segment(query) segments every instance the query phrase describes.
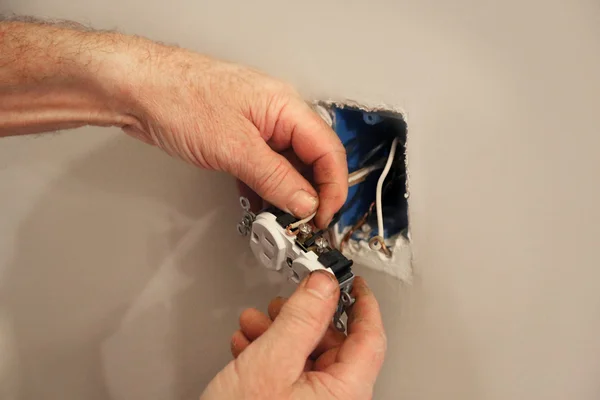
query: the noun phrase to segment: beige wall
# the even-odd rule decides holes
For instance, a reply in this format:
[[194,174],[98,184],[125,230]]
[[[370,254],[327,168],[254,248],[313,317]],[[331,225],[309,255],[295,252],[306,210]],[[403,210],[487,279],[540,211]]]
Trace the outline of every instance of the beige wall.
[[[95,0],[4,0],[5,9],[20,13],[72,18],[106,28],[116,27],[256,66],[298,85],[309,97],[345,99],[396,106],[407,112],[410,132],[411,218],[417,280],[409,289],[378,273],[361,270],[374,285],[382,304],[390,341],[388,358],[377,387],[376,399],[598,399],[600,395],[600,260],[595,244],[600,232],[598,173],[600,169],[598,107],[600,100],[600,7],[596,0],[416,1],[306,1]],[[229,178],[192,169],[114,131],[90,128],[52,136],[2,140],[0,150],[0,399],[192,399],[228,358],[228,337],[235,327],[237,313],[247,305],[265,306],[270,297],[290,289],[252,264],[244,241],[236,236],[237,208],[235,188]]]

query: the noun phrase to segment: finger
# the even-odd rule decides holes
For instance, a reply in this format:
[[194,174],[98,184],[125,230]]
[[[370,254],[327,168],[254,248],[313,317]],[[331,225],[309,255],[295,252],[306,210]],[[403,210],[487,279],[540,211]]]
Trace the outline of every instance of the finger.
[[333,347],[325,352],[319,357],[315,361],[313,366],[313,370],[318,371],[324,371],[328,369],[328,368],[335,363],[337,358],[340,347]]
[[299,158],[293,150],[294,149],[289,149],[279,153],[288,160],[293,167],[306,179],[311,183],[313,179],[313,171],[311,166],[304,163]]
[[230,346],[231,352],[234,358],[236,358],[249,346],[250,342],[242,332],[239,330],[233,334],[231,339]]
[[269,303],[267,311],[269,316],[272,321],[276,320],[275,319],[279,314],[281,309],[288,299],[281,297],[277,296],[279,297],[276,297]]
[[245,357],[255,357],[255,368],[259,371],[270,371],[272,381],[276,381],[288,385],[296,381],[302,372],[308,358],[323,336],[328,327],[336,307],[339,296],[339,285],[332,273],[322,270],[313,273],[299,285],[296,291],[284,305],[269,329],[244,353]]
[[245,148],[245,157],[240,157],[235,168],[233,168],[233,173],[261,197],[275,206],[300,218],[304,218],[315,212],[318,206],[317,193],[310,183],[296,170],[286,158],[272,150],[261,138],[259,137],[252,141],[252,145]]
[[327,124],[303,101],[297,100],[282,110],[274,135],[280,143],[288,140],[298,157],[306,164],[312,166],[314,177],[314,182],[317,187],[319,195],[319,207],[315,222],[319,228],[325,228],[334,215],[342,206],[346,200],[348,189],[348,172],[345,148],[339,138]]
[[344,381],[353,382],[357,379],[366,384],[373,385],[383,363],[386,349],[386,337],[377,300],[366,284],[365,280],[357,276],[354,281],[353,291],[356,301],[349,312],[348,329],[348,335],[337,355],[336,363],[330,366],[328,371]]
[[255,309],[250,308],[242,312],[240,316],[239,321],[241,331],[250,341],[254,341],[264,333],[270,326],[272,322],[265,314]]
[[[332,348],[341,346],[346,337],[343,333],[329,327],[326,331],[322,339],[311,354],[310,357],[316,359]],[[275,320],[286,301],[285,298],[277,297],[272,300],[268,307],[268,313],[272,321]]]

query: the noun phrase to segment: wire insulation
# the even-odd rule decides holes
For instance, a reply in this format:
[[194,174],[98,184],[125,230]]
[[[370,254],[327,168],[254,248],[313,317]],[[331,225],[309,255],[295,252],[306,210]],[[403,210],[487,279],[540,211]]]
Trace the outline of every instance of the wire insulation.
[[348,178],[348,182],[349,188],[353,186],[364,181],[371,173],[384,167],[384,161],[382,160],[367,167],[362,168],[351,173]]
[[316,213],[316,212],[307,217],[291,224],[286,228],[290,229],[294,229],[297,228],[301,225],[309,222],[315,217]]
[[395,138],[392,142],[387,161],[379,179],[377,183],[376,192],[376,208],[378,227],[378,234],[383,240],[385,239],[384,232],[383,216],[382,205],[382,197],[383,185],[386,178],[391,168],[395,155],[397,147],[398,142],[398,138]]

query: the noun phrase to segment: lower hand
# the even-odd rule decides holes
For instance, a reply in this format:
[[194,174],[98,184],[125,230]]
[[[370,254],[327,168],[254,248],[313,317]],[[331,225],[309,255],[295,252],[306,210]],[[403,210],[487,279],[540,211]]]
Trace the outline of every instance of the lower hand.
[[339,296],[339,287],[332,275],[324,271],[314,273],[304,280],[288,301],[276,297],[269,306],[269,317],[255,309],[246,310],[240,317],[240,330],[233,334],[231,348],[235,358],[210,382],[200,400],[259,399],[307,399],[356,400],[371,399],[375,381],[383,362],[386,348],[386,340],[377,301],[362,278],[356,277],[353,291],[356,301],[349,311],[348,336],[332,329],[330,324]]

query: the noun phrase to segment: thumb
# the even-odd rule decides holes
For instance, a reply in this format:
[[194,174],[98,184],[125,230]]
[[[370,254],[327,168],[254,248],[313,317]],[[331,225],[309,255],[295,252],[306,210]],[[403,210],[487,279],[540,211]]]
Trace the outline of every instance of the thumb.
[[266,201],[283,210],[300,218],[304,218],[315,212],[318,206],[318,199],[316,191],[312,186],[292,165],[286,158],[272,150],[263,140],[257,140],[253,145],[245,148],[247,154],[238,161],[245,163],[236,167],[237,177],[245,183]]
[[259,371],[270,371],[273,380],[278,380],[284,384],[290,384],[296,381],[303,372],[306,361],[323,337],[332,319],[339,297],[339,285],[334,275],[324,270],[317,270],[310,274],[300,285],[296,291],[283,306],[278,316],[268,330],[256,342],[253,351],[257,351],[261,355],[254,358],[261,361],[254,367]]

